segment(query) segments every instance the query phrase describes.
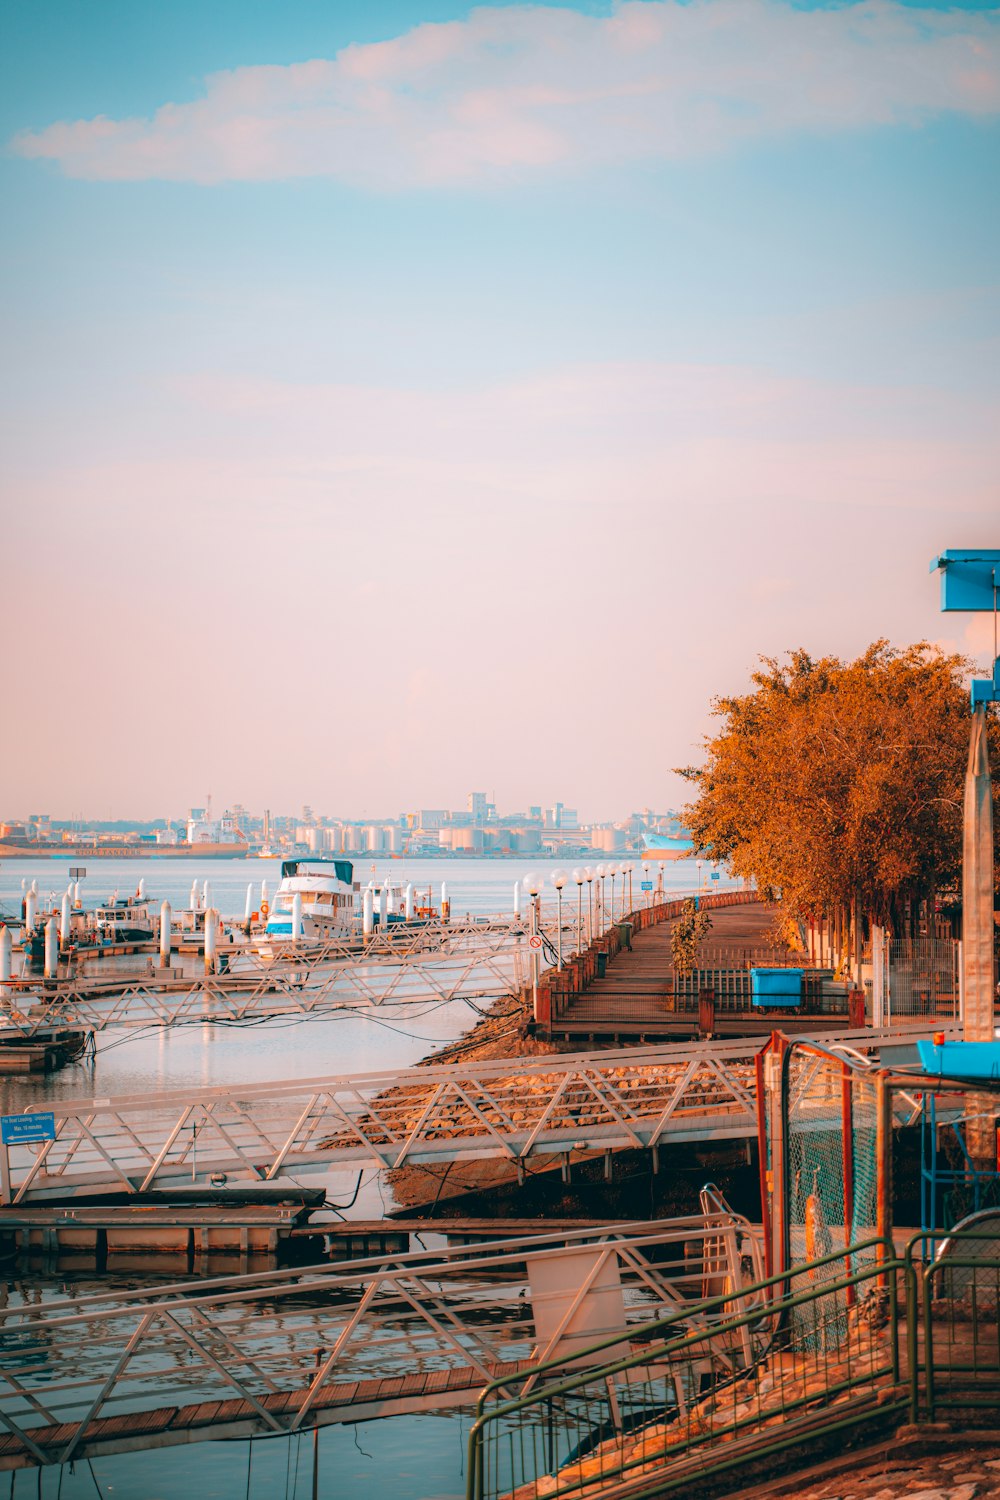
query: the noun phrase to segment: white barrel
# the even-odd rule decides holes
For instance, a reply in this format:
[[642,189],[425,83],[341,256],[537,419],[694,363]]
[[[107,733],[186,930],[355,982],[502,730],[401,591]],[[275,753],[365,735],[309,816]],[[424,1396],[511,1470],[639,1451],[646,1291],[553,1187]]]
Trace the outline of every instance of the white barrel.
[[292,940],[297,943],[302,937],[302,893],[297,891],[293,894],[292,903],[292,917],[291,921],[292,933]]
[[37,915],[37,894],[34,890],[30,889],[26,892],[25,899],[25,929],[26,935],[31,933],[36,925]]
[[379,922],[381,930],[385,931],[387,923],[388,907],[388,888],[384,885],[378,889],[378,900]]
[[58,969],[58,956],[59,946],[57,918],[52,914],[45,925],[44,950],[44,976],[48,979],[53,979],[57,977]]
[[199,889],[197,879],[192,884],[190,895],[190,900],[189,904],[192,911],[197,911],[199,908]]
[[404,897],[404,906],[405,918],[408,922],[413,920],[415,907],[414,892],[412,882],[408,882],[405,888]]
[[253,886],[252,882],[248,884],[246,892],[244,919],[248,924],[251,920],[253,909]]
[[0,996],[6,995],[12,976],[12,956],[13,950],[11,931],[6,925],[0,925]]
[[69,944],[71,933],[71,902],[69,892],[63,895],[61,904],[59,933],[61,946],[65,947]]
[[164,900],[161,905],[160,916],[160,932],[159,947],[161,967],[166,968],[170,966],[171,952],[171,906],[169,901]]
[[204,928],[204,957],[206,973],[214,973],[216,968],[217,948],[217,926],[218,912],[213,908],[206,908]]
[[363,933],[366,937],[372,934],[374,926],[374,894],[370,886],[363,891]]
[[140,877],[137,890],[137,895],[140,900],[144,900],[146,895],[145,877]]

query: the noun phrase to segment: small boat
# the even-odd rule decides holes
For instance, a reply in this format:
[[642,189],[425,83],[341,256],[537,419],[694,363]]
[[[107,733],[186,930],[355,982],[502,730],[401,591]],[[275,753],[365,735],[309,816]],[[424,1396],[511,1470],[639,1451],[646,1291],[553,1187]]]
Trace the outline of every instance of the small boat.
[[305,857],[282,861],[280,883],[266,921],[265,936],[269,939],[292,939],[294,898],[298,894],[301,899],[301,938],[313,941],[352,932],[355,914],[355,889],[352,863],[344,859]]

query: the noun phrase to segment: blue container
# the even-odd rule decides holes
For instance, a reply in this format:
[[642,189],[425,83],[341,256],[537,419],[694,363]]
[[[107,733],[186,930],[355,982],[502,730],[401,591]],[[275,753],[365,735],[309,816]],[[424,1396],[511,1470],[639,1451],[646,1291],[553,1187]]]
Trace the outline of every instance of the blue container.
[[925,1039],[917,1041],[917,1049],[921,1064],[927,1072],[942,1077],[958,1079],[1000,1079],[1000,1043],[981,1043],[958,1041],[946,1041],[940,1044]]
[[782,1008],[797,1007],[802,1004],[802,985],[804,970],[796,968],[769,969],[756,968],[751,970],[751,1002],[753,1008],[778,1007]]

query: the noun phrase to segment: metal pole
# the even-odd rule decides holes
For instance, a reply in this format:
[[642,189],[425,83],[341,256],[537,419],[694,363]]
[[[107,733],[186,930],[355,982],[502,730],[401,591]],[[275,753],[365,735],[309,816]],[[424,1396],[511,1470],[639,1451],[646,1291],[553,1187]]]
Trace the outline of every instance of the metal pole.
[[[319,1491],[318,1486],[319,1458],[319,1431],[317,1422],[313,1429],[313,1461],[312,1484],[312,1500],[318,1500]],[[314,1355],[315,1359],[315,1366],[317,1374],[321,1367],[325,1352],[322,1348],[317,1348]]]
[[562,888],[557,886],[557,968],[559,972],[563,969],[562,951]]
[[577,881],[578,891],[577,939],[576,948],[578,954],[580,953],[582,945],[582,891],[583,885],[582,881]]

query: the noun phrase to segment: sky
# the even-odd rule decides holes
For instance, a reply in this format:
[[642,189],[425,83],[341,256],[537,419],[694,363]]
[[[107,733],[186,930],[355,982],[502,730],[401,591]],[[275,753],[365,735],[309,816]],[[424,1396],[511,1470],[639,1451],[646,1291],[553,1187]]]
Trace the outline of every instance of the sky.
[[946,547],[1000,545],[1000,10],[988,6],[716,0],[468,6],[453,0],[5,0],[0,23],[2,450],[0,614],[8,705],[0,745],[0,816],[172,817],[203,801],[376,817],[415,807],[460,807],[475,788],[510,810],[561,799],[589,821],[684,801],[675,768],[698,760],[713,697],[746,689],[757,657],[799,648],[851,657],[876,638],[938,640],[989,661],[992,624],[940,613],[928,560]]

